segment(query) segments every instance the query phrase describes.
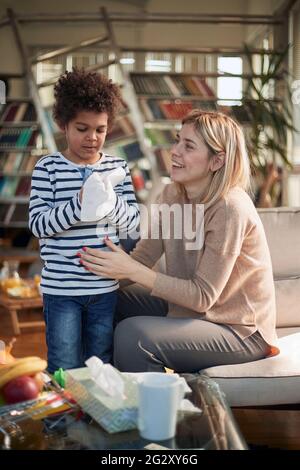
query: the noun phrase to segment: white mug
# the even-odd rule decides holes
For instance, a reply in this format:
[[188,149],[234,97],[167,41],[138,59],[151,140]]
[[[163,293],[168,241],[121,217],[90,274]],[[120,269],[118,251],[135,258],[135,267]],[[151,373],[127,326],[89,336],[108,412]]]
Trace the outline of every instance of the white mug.
[[138,384],[139,399],[138,414],[138,428],[142,437],[148,440],[163,440],[170,439],[175,436],[176,428],[177,411],[186,389],[185,380],[175,375],[156,372],[144,373]]

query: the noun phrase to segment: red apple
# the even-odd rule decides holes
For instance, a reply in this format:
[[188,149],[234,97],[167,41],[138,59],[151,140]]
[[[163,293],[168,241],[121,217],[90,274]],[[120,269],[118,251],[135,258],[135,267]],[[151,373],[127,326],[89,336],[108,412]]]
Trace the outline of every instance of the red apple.
[[5,385],[2,390],[3,395],[5,400],[7,404],[11,404],[16,403],[27,400],[34,399],[39,395],[39,389],[37,384],[33,378],[29,376],[21,376],[12,380]]
[[41,392],[42,392],[45,385],[45,382],[43,378],[43,373],[41,372],[39,372],[32,376],[31,377],[33,378],[37,385],[40,393]]

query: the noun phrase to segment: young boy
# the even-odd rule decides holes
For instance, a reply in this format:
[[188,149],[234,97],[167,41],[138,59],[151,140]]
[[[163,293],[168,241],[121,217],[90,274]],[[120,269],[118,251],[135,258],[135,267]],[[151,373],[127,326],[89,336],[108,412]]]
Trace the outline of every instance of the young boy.
[[[86,359],[93,355],[100,357],[104,362],[111,362],[113,327],[113,318],[117,295],[118,281],[98,276],[86,271],[80,263],[80,251],[84,247],[95,247],[107,249],[103,239],[105,234],[119,244],[118,231],[130,233],[137,228],[139,221],[139,212],[128,167],[123,159],[104,154],[102,150],[108,130],[113,124],[120,100],[119,88],[104,76],[97,73],[89,73],[82,70],[75,69],[61,76],[55,86],[55,103],[53,113],[55,121],[65,134],[67,147],[63,153],[59,152],[41,158],[33,171],[29,213],[29,225],[32,232],[40,241],[41,256],[44,262],[41,285],[43,296],[48,352],[48,369],[51,373],[60,367],[64,369],[81,367]],[[97,172],[96,178],[104,178],[117,167],[126,177],[112,189],[112,185],[102,185],[104,195],[107,187],[114,196],[113,203],[108,211],[92,221],[83,217],[81,204],[88,178],[91,174]]]

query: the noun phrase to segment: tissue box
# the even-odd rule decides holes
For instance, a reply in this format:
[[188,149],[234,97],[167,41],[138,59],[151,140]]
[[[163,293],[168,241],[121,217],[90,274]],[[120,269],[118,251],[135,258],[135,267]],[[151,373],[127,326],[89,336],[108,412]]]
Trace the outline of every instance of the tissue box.
[[111,397],[99,388],[91,378],[90,371],[87,367],[83,368],[66,370],[66,388],[86,413],[87,413],[107,431],[113,433],[137,428],[137,415],[138,397],[137,384],[127,376],[120,373],[124,382],[124,390],[125,396],[124,400],[120,400],[120,397]]

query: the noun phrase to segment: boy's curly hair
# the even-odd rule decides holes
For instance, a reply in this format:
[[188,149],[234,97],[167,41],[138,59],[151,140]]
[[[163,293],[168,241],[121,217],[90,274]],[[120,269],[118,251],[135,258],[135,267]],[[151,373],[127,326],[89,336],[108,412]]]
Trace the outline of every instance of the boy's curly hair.
[[83,111],[105,112],[108,116],[108,129],[112,127],[117,111],[122,100],[119,87],[103,75],[95,72],[88,72],[83,69],[73,68],[72,72],[67,71],[61,75],[54,87],[54,91],[55,103],[53,109],[53,116],[55,121],[60,127],[64,127],[71,120],[75,118],[78,112]]

